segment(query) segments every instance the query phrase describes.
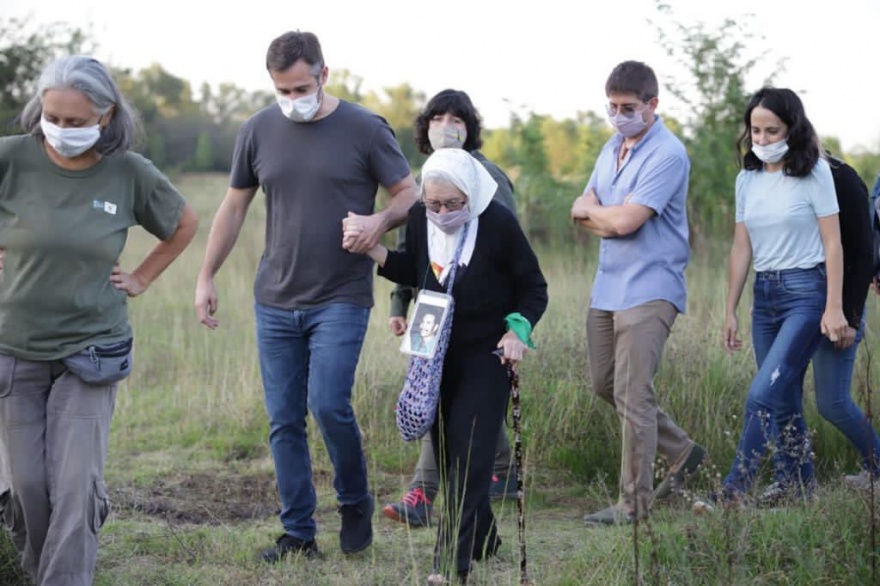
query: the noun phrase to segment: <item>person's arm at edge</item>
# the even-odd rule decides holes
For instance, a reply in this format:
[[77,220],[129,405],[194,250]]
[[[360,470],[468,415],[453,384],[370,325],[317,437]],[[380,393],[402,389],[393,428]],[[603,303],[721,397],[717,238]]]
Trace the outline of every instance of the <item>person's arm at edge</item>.
[[257,191],[258,186],[241,189],[230,187],[227,192],[214,217],[208,237],[203,261],[198,275],[195,302],[196,310],[199,321],[213,330],[219,323],[212,317],[217,309],[217,297],[214,278],[236,242],[247,214],[248,209]]
[[833,214],[818,218],[819,229],[825,252],[825,262],[827,274],[827,284],[826,303],[821,322],[821,331],[832,342],[838,342],[844,335],[848,326],[842,307],[843,257],[838,214]]
[[175,231],[165,240],[159,242],[130,274],[130,278],[135,282],[133,287],[126,284],[126,280],[118,266],[114,267],[110,280],[131,297],[141,294],[153,283],[190,244],[196,233],[198,226],[198,219],[192,208],[185,202]]
[[728,260],[728,288],[725,309],[725,322],[722,329],[722,342],[725,349],[729,351],[734,351],[742,348],[742,342],[737,336],[738,326],[737,310],[747,278],[752,259],[752,252],[750,239],[744,223],[738,221],[735,225],[734,236]]
[[505,224],[502,228],[507,235],[503,242],[508,251],[504,252],[510,263],[510,269],[513,275],[516,289],[516,311],[528,320],[533,329],[545,312],[548,304],[548,285],[540,267],[539,261],[524,232],[511,214],[510,218],[500,216],[500,221]]

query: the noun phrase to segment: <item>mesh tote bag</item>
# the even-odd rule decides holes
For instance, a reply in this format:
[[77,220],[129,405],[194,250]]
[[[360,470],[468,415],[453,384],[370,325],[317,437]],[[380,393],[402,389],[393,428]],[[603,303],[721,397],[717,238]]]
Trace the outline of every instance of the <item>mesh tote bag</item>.
[[420,438],[429,431],[435,419],[439,398],[444,359],[451,334],[454,309],[454,301],[451,296],[460,257],[470,224],[469,222],[464,226],[456,247],[447,281],[446,291],[449,298],[447,315],[438,337],[436,353],[431,359],[418,356],[411,356],[407,373],[402,390],[396,404],[396,424],[404,441],[409,442]]

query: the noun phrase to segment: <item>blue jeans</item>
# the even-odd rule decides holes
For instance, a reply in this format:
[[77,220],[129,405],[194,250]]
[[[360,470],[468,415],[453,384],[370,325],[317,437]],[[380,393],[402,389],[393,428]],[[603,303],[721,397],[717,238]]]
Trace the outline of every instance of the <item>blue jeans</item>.
[[[863,320],[856,335],[855,343],[848,348],[837,350],[827,337],[822,337],[818,348],[812,359],[816,400],[820,415],[838,429],[851,443],[861,455],[861,465],[864,470],[874,469],[875,474],[880,475],[880,438],[861,410],[852,400],[850,390],[856,356],[859,343],[863,336],[865,324]],[[801,428],[801,433],[807,433],[802,418],[794,424]]]
[[316,505],[306,428],[307,415],[310,410],[318,424],[335,471],[334,486],[340,504],[357,504],[369,496],[365,458],[363,454],[361,436],[351,404],[352,385],[369,317],[369,308],[339,303],[308,310],[286,310],[256,303],[255,307],[257,343],[270,431],[270,446],[274,460],[281,505],[280,520],[287,534],[305,540],[315,539],[316,527],[313,517]]
[[[804,433],[801,397],[805,370],[821,339],[820,324],[826,300],[826,281],[824,265],[809,269],[794,269],[760,272],[755,276],[752,336],[758,370],[749,389],[743,428],[733,464],[724,482],[727,491],[737,493],[746,492],[757,474],[768,443],[781,446],[775,458],[777,480],[796,486],[810,486],[814,477],[811,449],[808,435]],[[777,429],[784,432],[777,442]]]

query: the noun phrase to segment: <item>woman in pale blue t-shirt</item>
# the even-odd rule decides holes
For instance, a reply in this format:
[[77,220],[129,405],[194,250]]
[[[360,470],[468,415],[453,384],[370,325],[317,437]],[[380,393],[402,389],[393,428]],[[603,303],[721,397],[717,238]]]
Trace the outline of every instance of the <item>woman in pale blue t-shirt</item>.
[[724,482],[724,499],[741,502],[756,476],[770,436],[780,434],[772,439],[779,451],[775,459],[777,481],[790,495],[807,496],[814,481],[811,447],[803,425],[790,425],[803,417],[799,397],[804,371],[824,334],[831,342],[842,343],[848,325],[842,310],[842,251],[838,220],[838,207],[829,165],[820,155],[817,136],[797,95],[789,89],[763,88],[752,97],[746,109],[740,145],[745,152],[736,184],[736,224],[729,262],[726,316],[722,332],[724,348],[732,352],[741,348],[736,312],[751,264],[755,267],[752,337],[758,369],[749,389],[744,424],[733,464]]

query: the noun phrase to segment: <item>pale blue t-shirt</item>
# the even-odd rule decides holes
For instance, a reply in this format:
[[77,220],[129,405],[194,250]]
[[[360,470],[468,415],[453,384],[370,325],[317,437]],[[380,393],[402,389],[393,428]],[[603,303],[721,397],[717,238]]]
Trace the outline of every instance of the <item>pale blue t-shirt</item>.
[[820,159],[808,176],[798,178],[786,175],[783,171],[769,172],[765,170],[741,171],[736,179],[736,223],[743,222],[748,232],[752,248],[754,268],[757,272],[798,268],[811,268],[825,261],[825,254],[817,219],[839,213],[832,175],[827,161]]

